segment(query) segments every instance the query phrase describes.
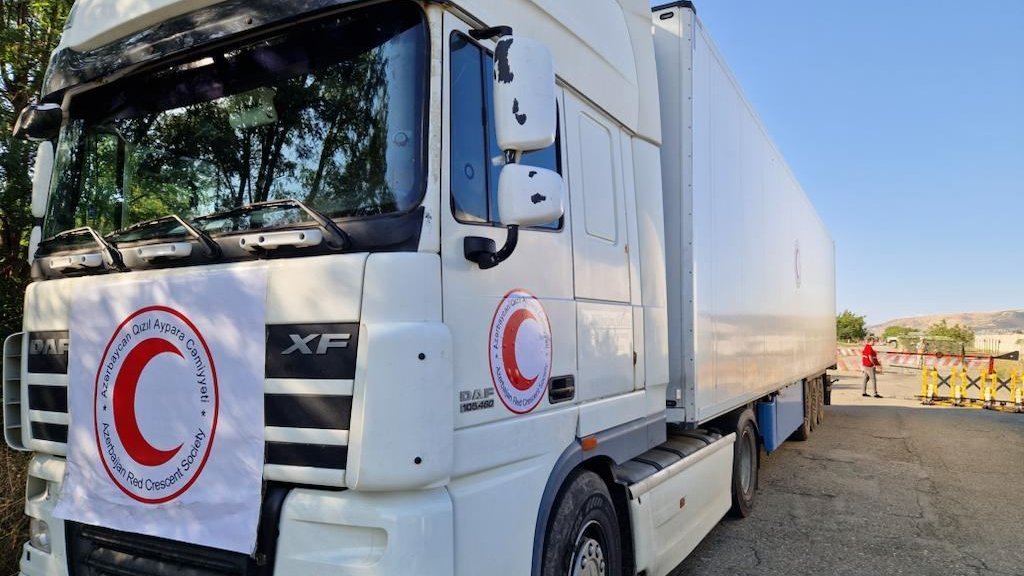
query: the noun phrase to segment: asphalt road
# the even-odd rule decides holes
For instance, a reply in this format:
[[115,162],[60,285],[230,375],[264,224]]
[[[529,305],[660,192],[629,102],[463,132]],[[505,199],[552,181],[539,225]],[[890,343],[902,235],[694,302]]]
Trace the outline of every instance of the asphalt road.
[[1024,414],[1000,413],[968,408],[924,407],[911,397],[920,389],[918,376],[887,374],[878,377],[882,399],[862,398],[859,379],[847,376],[837,383],[824,421],[807,442],[789,442],[763,461],[755,510],[746,520],[725,519],[671,576],[798,575],[1024,575]]

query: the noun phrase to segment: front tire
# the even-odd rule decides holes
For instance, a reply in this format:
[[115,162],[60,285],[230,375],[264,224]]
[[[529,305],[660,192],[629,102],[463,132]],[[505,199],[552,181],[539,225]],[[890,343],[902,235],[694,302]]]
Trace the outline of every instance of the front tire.
[[730,510],[731,515],[738,518],[746,518],[752,512],[758,481],[758,463],[759,447],[753,414],[752,410],[745,410],[737,420],[734,452],[732,482],[732,506]]
[[616,511],[607,487],[598,474],[581,469],[570,477],[556,503],[551,522],[545,537],[541,572],[542,576],[622,576],[622,553],[619,528]]

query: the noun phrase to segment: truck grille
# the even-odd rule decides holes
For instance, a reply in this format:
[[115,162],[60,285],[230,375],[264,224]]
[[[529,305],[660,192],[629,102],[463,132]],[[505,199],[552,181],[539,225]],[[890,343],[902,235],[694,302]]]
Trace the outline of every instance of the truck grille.
[[[301,484],[343,487],[352,402],[351,381],[336,382],[338,394],[278,393],[284,389],[297,389],[303,393],[301,382],[268,381],[267,388],[275,392],[265,394],[265,435],[266,443],[264,475],[266,479]],[[28,404],[30,416],[29,432],[32,439],[43,442],[44,451],[65,457],[68,434],[68,409],[67,386],[29,384],[28,389]],[[332,381],[319,381],[316,386],[325,391]]]
[[126,533],[70,522],[66,522],[69,569],[71,576],[243,576],[255,573],[248,557],[240,554],[135,534]]
[[[67,386],[60,386],[29,384],[28,389],[28,405],[30,410],[34,412],[30,418],[30,426],[31,436],[38,440],[62,444],[66,444],[68,436],[67,413]],[[37,418],[44,417],[48,421],[39,421],[31,417]],[[41,416],[39,412],[49,413]]]
[[256,551],[252,556],[154,537],[129,533],[67,521],[65,527],[69,576],[269,576],[273,570],[281,512],[290,488],[279,485],[268,485],[265,489],[258,532]]
[[[266,480],[305,485],[344,487],[355,371],[355,354],[358,343],[358,323],[339,324],[268,326],[266,373],[264,384],[265,436],[266,442],[264,476]],[[23,428],[25,438],[35,441],[31,448],[59,456],[66,456],[69,418],[66,351],[63,356],[42,353],[30,354],[26,378],[28,420]],[[293,340],[293,332],[303,342],[309,339],[307,332],[314,334],[324,333],[336,337],[344,336],[344,346],[334,355],[293,357],[280,354]],[[33,343],[39,341],[36,352],[65,350],[58,344],[69,340],[69,332],[38,332],[27,335]]]

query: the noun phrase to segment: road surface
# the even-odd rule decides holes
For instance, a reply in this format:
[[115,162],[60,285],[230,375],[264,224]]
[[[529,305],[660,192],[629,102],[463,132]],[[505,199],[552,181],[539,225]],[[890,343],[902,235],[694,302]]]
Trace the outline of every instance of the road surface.
[[754,513],[746,520],[724,520],[671,576],[798,575],[1024,575],[1024,415],[963,408],[923,407],[913,397],[921,385],[918,376],[885,373],[878,378],[883,399],[862,398],[859,378],[845,376],[837,384],[824,421],[807,442],[789,442],[764,460]]

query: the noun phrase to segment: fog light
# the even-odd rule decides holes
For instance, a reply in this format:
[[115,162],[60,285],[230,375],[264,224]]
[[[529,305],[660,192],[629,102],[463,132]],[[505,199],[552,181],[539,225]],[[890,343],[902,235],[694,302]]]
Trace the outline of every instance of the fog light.
[[46,553],[50,553],[51,549],[49,528],[46,522],[35,518],[31,518],[29,527],[30,535],[29,544],[34,548]]

